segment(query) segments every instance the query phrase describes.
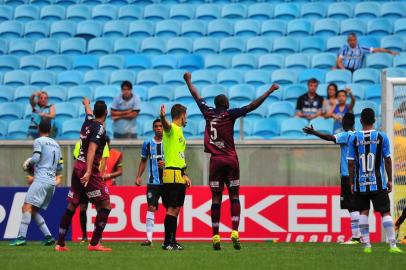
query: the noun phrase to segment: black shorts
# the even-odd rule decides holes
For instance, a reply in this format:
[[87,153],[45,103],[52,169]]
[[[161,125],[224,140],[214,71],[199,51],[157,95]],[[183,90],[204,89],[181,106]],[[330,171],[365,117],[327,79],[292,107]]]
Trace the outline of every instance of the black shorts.
[[340,205],[341,209],[346,209],[350,211],[350,212],[354,211],[354,196],[351,191],[351,187],[350,178],[347,176],[342,176],[341,179],[341,188],[340,201]]
[[362,211],[371,209],[370,208],[370,201],[372,201],[373,205],[374,211],[382,213],[390,212],[390,200],[387,191],[380,191],[378,192],[377,192],[365,194],[356,193],[354,197],[355,208],[354,210]]
[[162,196],[163,192],[163,185],[147,185],[147,190],[146,194],[147,198],[147,202],[148,206],[152,206],[156,207],[157,210],[158,208],[159,200]]
[[163,200],[163,204],[165,208],[173,207],[174,208],[178,207],[182,207],[184,203],[186,191],[186,185],[184,184],[177,183],[173,183],[171,184],[164,184],[163,187],[163,193],[162,198]]

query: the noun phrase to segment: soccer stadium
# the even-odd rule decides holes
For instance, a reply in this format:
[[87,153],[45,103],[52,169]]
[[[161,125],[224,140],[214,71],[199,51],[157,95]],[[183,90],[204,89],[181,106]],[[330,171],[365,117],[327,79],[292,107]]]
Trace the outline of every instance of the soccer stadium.
[[406,104],[406,1],[226,0],[0,0],[0,269],[63,269],[93,267],[103,269],[249,269],[347,269],[400,269],[406,266]]

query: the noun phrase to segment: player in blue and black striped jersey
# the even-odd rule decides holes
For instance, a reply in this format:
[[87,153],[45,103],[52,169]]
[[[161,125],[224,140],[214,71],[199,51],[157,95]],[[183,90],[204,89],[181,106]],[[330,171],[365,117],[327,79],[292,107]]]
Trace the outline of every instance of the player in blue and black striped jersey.
[[[396,245],[396,240],[393,220],[390,211],[390,201],[388,193],[392,191],[392,164],[389,141],[386,135],[382,132],[373,129],[375,121],[375,114],[372,109],[367,108],[362,111],[361,116],[362,131],[355,132],[351,137],[348,144],[348,167],[352,190],[354,194],[354,205],[356,210],[360,211],[359,225],[364,245],[364,253],[372,253],[369,232],[369,227],[368,218],[370,207],[370,203],[372,200],[374,210],[380,212],[382,216],[382,222],[386,236],[390,245],[390,253],[403,253]],[[388,180],[386,180],[385,173],[387,174]]]
[[141,244],[144,246],[152,246],[152,240],[154,221],[154,214],[158,207],[158,202],[162,195],[163,185],[162,178],[165,165],[164,160],[164,150],[162,141],[163,133],[163,128],[160,118],[153,121],[153,129],[155,136],[145,141],[143,144],[141,152],[141,160],[135,182],[137,186],[140,186],[142,182],[142,176],[148,164],[147,193],[147,198],[148,208],[146,216],[146,222],[147,240]]

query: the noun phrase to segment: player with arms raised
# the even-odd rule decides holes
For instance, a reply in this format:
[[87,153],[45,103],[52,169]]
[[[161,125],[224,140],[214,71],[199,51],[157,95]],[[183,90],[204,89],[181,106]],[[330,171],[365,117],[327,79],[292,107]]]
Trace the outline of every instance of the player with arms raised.
[[[396,240],[393,220],[390,211],[390,201],[388,193],[392,191],[392,164],[389,141],[386,135],[382,132],[374,130],[373,126],[375,122],[375,114],[372,109],[367,108],[362,111],[361,116],[362,131],[355,132],[350,138],[348,145],[348,167],[352,190],[355,194],[354,199],[356,210],[360,211],[359,225],[364,245],[364,253],[372,253],[369,232],[369,227],[368,218],[370,207],[370,203],[372,200],[374,210],[381,213],[383,227],[390,246],[389,253],[403,253],[396,245]],[[385,170],[388,178],[387,182],[385,176]]]
[[228,98],[224,95],[219,95],[214,98],[215,108],[211,108],[206,104],[205,100],[201,98],[197,90],[192,83],[191,78],[191,73],[184,73],[184,79],[192,95],[200,109],[206,121],[206,126],[204,138],[205,152],[211,153],[209,179],[212,196],[211,214],[213,234],[213,248],[216,250],[221,250],[219,230],[222,196],[225,184],[228,188],[231,205],[232,227],[231,239],[236,250],[241,249],[238,231],[240,216],[240,205],[239,196],[240,178],[239,163],[234,143],[233,130],[236,119],[243,116],[259,107],[279,86],[275,84],[261,96],[246,106],[236,109],[229,109],[229,103]]
[[111,248],[105,248],[99,243],[111,210],[110,199],[107,186],[103,180],[99,170],[100,161],[102,157],[103,150],[106,144],[107,139],[106,132],[103,125],[107,116],[107,107],[104,101],[97,101],[94,106],[93,115],[90,106],[90,102],[86,97],[83,101],[86,113],[86,118],[82,126],[80,134],[81,145],[79,157],[75,163],[72,178],[72,183],[70,191],[68,195],[68,206],[60,222],[58,243],[54,250],[58,251],[66,251],[70,250],[65,246],[65,240],[66,234],[70,226],[74,212],[81,202],[86,201],[86,197],[96,206],[97,214],[95,221],[95,228],[88,249],[90,251],[111,251]]

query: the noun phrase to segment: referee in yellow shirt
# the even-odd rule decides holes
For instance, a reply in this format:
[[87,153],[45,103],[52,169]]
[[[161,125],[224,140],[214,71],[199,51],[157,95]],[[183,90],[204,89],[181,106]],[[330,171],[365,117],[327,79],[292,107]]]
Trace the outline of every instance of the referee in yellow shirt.
[[186,125],[186,107],[180,104],[175,104],[171,109],[172,124],[165,118],[165,108],[162,104],[160,115],[164,131],[163,134],[163,141],[165,157],[165,168],[163,174],[163,204],[167,210],[164,223],[165,231],[165,240],[162,246],[163,250],[183,250],[183,247],[176,240],[177,220],[180,210],[184,203],[186,190],[186,187],[190,187],[191,182],[185,171],[186,171],[185,151],[186,147],[186,141],[183,133],[183,129]]

